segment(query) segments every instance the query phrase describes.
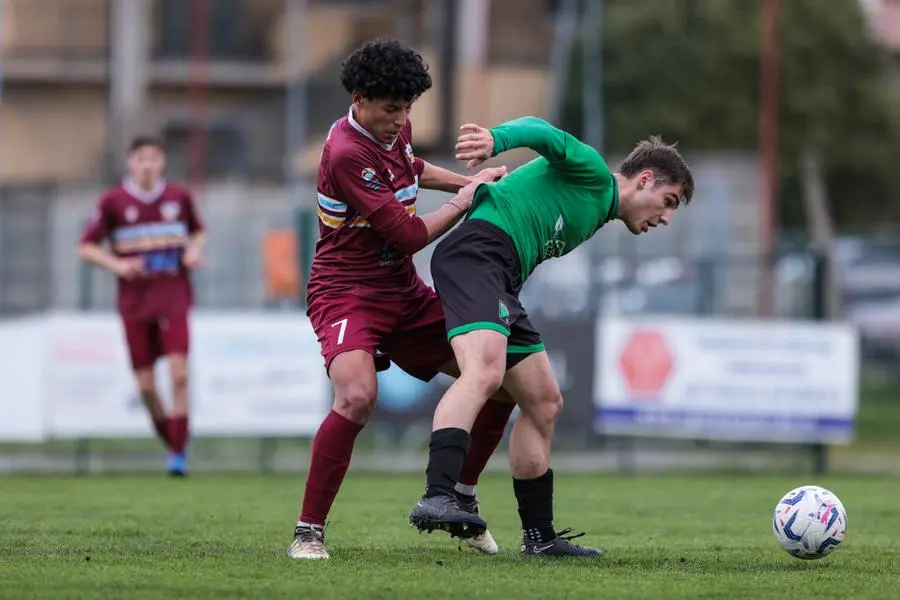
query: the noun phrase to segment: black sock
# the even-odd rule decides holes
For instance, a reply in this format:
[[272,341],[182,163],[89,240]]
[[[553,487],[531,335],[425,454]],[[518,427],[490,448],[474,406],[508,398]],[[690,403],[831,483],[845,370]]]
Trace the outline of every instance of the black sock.
[[525,538],[535,542],[546,542],[556,538],[556,534],[553,525],[553,471],[549,468],[546,473],[534,479],[513,479],[513,485],[516,498],[518,502],[518,510],[522,524],[523,534]]
[[470,446],[470,434],[464,430],[457,428],[446,428],[432,432],[429,447],[429,459],[426,474],[427,486],[424,497],[431,497],[439,495],[452,495]]

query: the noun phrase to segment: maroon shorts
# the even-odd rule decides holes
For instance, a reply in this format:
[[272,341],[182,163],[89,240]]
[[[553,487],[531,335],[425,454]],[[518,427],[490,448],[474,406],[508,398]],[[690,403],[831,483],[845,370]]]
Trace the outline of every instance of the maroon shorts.
[[419,285],[414,292],[394,299],[387,299],[362,292],[319,295],[310,302],[307,312],[319,341],[327,370],[335,356],[347,351],[361,349],[373,355],[377,372],[386,370],[392,361],[409,374],[426,382],[436,375],[440,367],[454,357],[447,337],[442,308],[435,292],[419,280]]
[[160,357],[171,355],[187,355],[189,348],[189,336],[188,313],[182,313],[151,320],[130,318],[123,315],[122,319],[132,365],[135,370],[151,368]]

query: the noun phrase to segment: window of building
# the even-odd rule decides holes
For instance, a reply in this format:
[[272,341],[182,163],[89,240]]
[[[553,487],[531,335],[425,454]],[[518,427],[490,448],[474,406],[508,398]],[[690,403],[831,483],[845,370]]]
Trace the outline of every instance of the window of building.
[[[248,166],[247,146],[245,136],[238,128],[226,123],[207,124],[203,130],[204,136],[202,147],[204,158],[203,170],[206,177],[220,177],[243,176],[247,174]],[[184,179],[188,174],[188,168],[191,158],[191,126],[183,121],[169,123],[163,130],[162,135],[168,158],[169,169],[176,179]]]
[[171,59],[187,59],[193,50],[192,45],[199,27],[198,20],[205,26],[205,42],[204,54],[208,60],[262,60],[267,58],[265,20],[256,17],[248,3],[253,0],[207,0],[199,5],[205,7],[202,15],[195,14],[197,4],[184,0],[160,0],[158,14],[158,32],[156,54],[158,58]]

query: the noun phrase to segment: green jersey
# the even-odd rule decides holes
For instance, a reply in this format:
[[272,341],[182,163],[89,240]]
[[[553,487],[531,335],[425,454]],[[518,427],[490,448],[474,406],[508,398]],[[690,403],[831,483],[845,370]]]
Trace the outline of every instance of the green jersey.
[[565,255],[584,242],[616,215],[618,206],[618,188],[616,179],[599,153],[573,136],[536,117],[524,117],[500,125],[490,130],[494,139],[494,155],[519,147],[528,147],[542,155],[515,170],[498,182],[478,187],[469,217],[487,221],[499,227],[511,237],[518,252],[523,282],[540,262]]

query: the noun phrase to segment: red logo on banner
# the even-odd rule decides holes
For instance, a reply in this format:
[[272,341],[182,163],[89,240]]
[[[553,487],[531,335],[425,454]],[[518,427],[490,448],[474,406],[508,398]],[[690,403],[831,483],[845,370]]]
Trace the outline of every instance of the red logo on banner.
[[625,346],[620,358],[620,368],[631,392],[636,394],[645,395],[658,394],[663,388],[673,369],[674,361],[664,338],[659,332],[646,330],[642,331],[638,330],[633,333]]

